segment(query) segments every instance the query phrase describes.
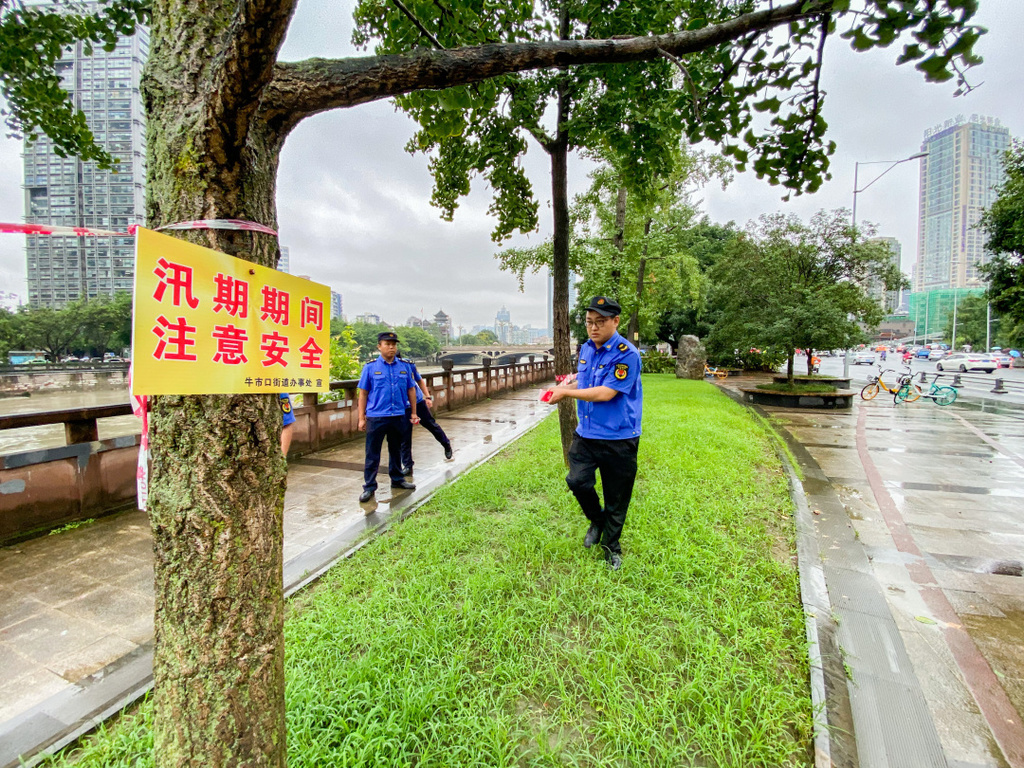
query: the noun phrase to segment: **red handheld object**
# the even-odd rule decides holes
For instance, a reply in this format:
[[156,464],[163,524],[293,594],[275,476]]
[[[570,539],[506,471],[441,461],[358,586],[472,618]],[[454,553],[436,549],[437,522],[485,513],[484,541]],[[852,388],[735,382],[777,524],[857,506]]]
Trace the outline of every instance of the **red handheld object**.
[[[572,384],[576,379],[576,373],[572,373],[567,375],[556,375],[555,378],[557,384]],[[549,402],[552,396],[553,392],[552,390],[547,390],[540,395],[541,402]]]

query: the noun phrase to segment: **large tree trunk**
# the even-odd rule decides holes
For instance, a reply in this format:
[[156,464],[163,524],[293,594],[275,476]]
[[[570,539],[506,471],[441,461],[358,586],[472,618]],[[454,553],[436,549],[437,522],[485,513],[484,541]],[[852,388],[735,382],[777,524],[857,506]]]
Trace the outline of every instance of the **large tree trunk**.
[[[572,370],[572,356],[568,300],[570,223],[569,218],[567,182],[568,141],[562,128],[567,118],[569,110],[566,96],[560,93],[558,108],[558,134],[556,139],[545,147],[551,159],[553,227],[553,321],[555,368],[556,374],[569,374]],[[566,462],[577,423],[575,400],[563,399],[558,405],[561,442]]]
[[[280,450],[281,417],[275,396],[239,395],[231,396],[165,396],[153,398],[150,426],[152,462],[150,512],[155,554],[154,752],[156,766],[284,766],[285,754],[282,551],[286,465]],[[240,218],[276,227],[275,190],[280,140],[253,117],[259,95],[218,82],[223,75],[247,81],[269,79],[276,44],[262,73],[250,71],[260,60],[235,39],[236,49],[225,49],[227,20],[235,18],[238,3],[213,3],[187,24],[171,25],[180,8],[157,3],[152,31],[152,52],[143,83],[148,119],[147,221],[150,226],[191,219]],[[275,237],[249,232],[205,231],[182,235],[191,241],[266,266],[274,267],[280,251]],[[272,39],[286,28],[287,20],[264,11],[261,31]],[[221,52],[224,70],[211,70],[207,64]],[[146,354],[145,342],[137,341],[136,354]]]
[[648,240],[653,219],[648,218],[645,223],[644,233],[643,254],[639,261],[635,296],[635,305],[629,319],[627,330],[627,336],[632,343],[639,347],[639,311],[642,304],[648,248]]

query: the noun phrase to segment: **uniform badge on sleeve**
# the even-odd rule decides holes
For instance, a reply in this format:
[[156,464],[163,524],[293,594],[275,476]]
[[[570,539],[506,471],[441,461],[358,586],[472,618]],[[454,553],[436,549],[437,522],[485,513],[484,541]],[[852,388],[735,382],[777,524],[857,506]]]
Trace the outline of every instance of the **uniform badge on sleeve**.
[[625,342],[621,342],[617,347],[619,351],[624,352],[628,350],[628,347]]
[[628,364],[624,363],[618,363],[615,367],[614,373],[614,377],[619,380],[623,380],[627,377],[629,369]]
[[283,413],[287,414],[292,412],[292,406],[290,398],[279,398],[280,407]]

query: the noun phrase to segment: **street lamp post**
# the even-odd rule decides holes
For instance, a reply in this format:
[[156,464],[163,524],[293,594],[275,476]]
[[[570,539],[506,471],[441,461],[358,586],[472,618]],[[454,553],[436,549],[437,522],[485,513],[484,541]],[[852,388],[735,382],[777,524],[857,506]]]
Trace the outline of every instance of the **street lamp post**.
[[[927,156],[928,152],[919,152],[903,159],[892,161],[877,161],[855,162],[855,174],[853,190],[852,219],[852,227],[855,235],[857,216],[857,195],[866,190],[898,165],[909,161]],[[859,165],[878,164],[880,163],[889,163],[889,165],[884,171],[862,187],[859,186]],[[846,353],[844,363],[844,377],[848,376],[849,362],[849,352]]]
[[[855,163],[855,174],[853,194],[852,225],[856,228],[857,195],[867,189],[898,165],[907,162],[927,156],[928,152],[920,152],[903,159],[892,161],[875,161],[859,162]],[[859,166],[862,164],[880,164],[881,163],[890,163],[887,168],[863,187],[859,187]]]

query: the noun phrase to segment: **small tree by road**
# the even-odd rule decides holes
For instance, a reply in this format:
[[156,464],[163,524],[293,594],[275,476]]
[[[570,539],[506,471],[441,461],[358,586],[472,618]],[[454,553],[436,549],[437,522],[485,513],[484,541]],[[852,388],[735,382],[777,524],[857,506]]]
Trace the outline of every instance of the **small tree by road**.
[[851,227],[849,211],[842,209],[830,212],[820,211],[807,225],[796,216],[764,215],[726,248],[726,252],[711,271],[717,314],[708,343],[713,350],[760,348],[786,353],[788,380],[793,382],[795,349],[807,349],[808,374],[811,370],[811,350],[845,348],[864,339],[862,325],[871,326],[881,320],[882,310],[864,288],[876,281],[892,291],[906,283],[884,243],[867,241],[876,232],[870,223]]
[[993,205],[983,215],[981,223],[987,235],[986,247],[995,255],[982,269],[989,281],[988,294],[994,308],[1003,315],[1004,331],[1011,338],[1024,338],[1024,141],[1016,140],[1004,157],[1006,178]]

